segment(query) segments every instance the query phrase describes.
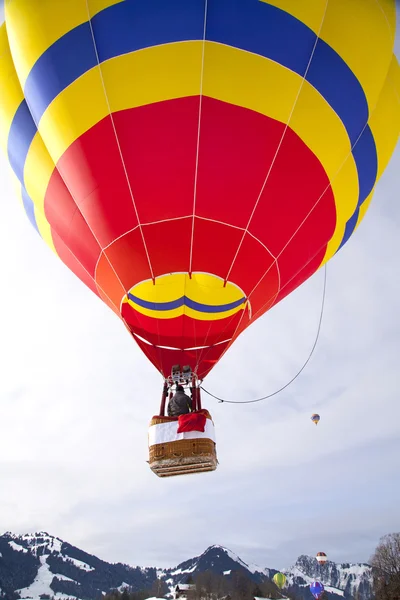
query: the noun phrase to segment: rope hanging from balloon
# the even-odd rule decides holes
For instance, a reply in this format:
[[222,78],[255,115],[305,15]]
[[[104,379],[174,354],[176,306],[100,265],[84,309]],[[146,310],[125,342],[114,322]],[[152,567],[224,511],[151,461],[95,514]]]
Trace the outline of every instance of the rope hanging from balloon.
[[327,272],[327,266],[325,263],[324,270],[324,279],[322,295],[322,299],[319,319],[318,326],[314,342],[310,352],[306,360],[300,369],[290,381],[280,388],[272,393],[260,398],[249,400],[238,401],[223,399],[213,394],[200,385],[200,388],[207,394],[215,399],[220,403],[243,404],[260,402],[268,399],[280,393],[291,385],[301,374],[309,362],[316,348],[320,335],[324,311],[326,294]]

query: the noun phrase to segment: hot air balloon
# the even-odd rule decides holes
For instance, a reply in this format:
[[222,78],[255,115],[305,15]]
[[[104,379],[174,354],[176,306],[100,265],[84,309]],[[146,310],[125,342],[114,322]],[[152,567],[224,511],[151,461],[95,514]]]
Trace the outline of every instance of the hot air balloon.
[[320,420],[320,416],[317,414],[313,414],[311,417],[311,419],[315,424],[316,426]]
[[126,329],[166,382],[159,418],[164,417],[166,395],[179,380],[195,390],[194,408],[201,409],[199,385],[241,333],[322,267],[349,239],[366,213],[377,182],[390,159],[400,133],[399,66],[393,54],[395,31],[395,3],[390,0],[384,6],[363,0],[299,2],[295,0],[71,0],[34,3],[30,0],[6,1],[6,24],[0,30],[0,138],[17,179],[24,209],[33,227],[61,260],[123,321]]
[[317,581],[310,583],[310,590],[314,597],[318,600],[324,591],[324,587],[323,584]]
[[276,573],[273,578],[273,582],[275,583],[277,587],[281,589],[285,586],[286,580],[286,576],[282,573]]
[[324,565],[327,561],[327,557],[326,553],[322,552],[318,552],[316,556],[316,559],[320,565]]

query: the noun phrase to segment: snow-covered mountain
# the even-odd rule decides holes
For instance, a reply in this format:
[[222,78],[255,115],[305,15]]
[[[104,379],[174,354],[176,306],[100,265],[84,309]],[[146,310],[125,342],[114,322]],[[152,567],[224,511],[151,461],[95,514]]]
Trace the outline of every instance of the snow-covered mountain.
[[338,564],[328,561],[321,567],[313,557],[302,555],[291,568],[283,571],[287,577],[287,585],[296,590],[296,595],[309,599],[309,594],[308,587],[312,581],[318,580],[323,583],[326,591],[330,595],[340,596],[348,598],[357,598],[357,600],[369,600],[372,596],[372,574],[371,567],[364,563],[354,564],[344,563]]
[[261,574],[266,575],[265,570],[254,564],[247,564],[231,551],[218,545],[213,545],[206,550],[201,556],[190,559],[182,563],[172,570],[169,570],[171,575],[192,574],[198,572],[202,572],[209,570],[219,573],[229,574],[233,570],[237,570],[239,567],[248,571],[253,574]]
[[172,569],[158,570],[158,576],[165,581],[170,587],[179,583],[184,583],[187,578],[206,571],[211,571],[215,573],[229,577],[233,571],[243,570],[249,578],[256,583],[264,582],[269,576],[269,569],[264,569],[256,565],[246,563],[234,553],[227,549],[217,545],[213,545],[206,550],[202,555],[190,559],[180,564],[176,567]]
[[59,599],[75,597],[84,600],[101,598],[104,592],[121,587],[129,587],[134,591],[150,588],[157,577],[155,568],[147,568],[133,567],[119,563],[110,564],[44,532],[16,536],[9,532],[0,537],[0,598],[11,600],[17,597],[39,599],[41,595],[54,596]]
[[[185,583],[189,577],[208,571],[230,578],[234,572],[241,571],[252,581],[259,584],[272,578],[277,569],[263,568],[253,564],[248,564],[229,550],[217,545],[209,547],[202,555],[188,560],[171,569],[165,569],[133,567],[120,563],[110,564],[44,532],[18,536],[8,532],[0,537],[0,600],[32,599],[37,600],[52,596],[58,600],[73,598],[80,600],[100,600],[105,593],[111,590],[129,588],[133,591],[150,590],[161,580],[172,590],[178,583]],[[331,600],[371,600],[371,568],[364,564],[336,564],[328,561],[322,568],[313,557],[300,556],[294,566],[286,570],[288,589],[297,597],[306,600],[313,600],[308,588],[310,582],[315,579],[322,581]]]

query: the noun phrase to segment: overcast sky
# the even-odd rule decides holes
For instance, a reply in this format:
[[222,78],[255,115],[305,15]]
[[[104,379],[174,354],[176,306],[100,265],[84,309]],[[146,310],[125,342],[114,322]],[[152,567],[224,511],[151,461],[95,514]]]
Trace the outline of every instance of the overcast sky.
[[[162,380],[129,336],[121,322],[50,251],[29,223],[16,197],[6,160],[0,154],[0,262],[1,284],[0,311],[0,530],[21,533],[44,530],[108,561],[144,565],[168,566],[199,554],[212,544],[226,545],[246,561],[277,568],[289,567],[299,555],[325,551],[334,561],[367,561],[382,534],[400,530],[400,369],[400,275],[400,146],[377,188],[371,208],[354,237],[329,264],[326,307],[320,341],[308,368],[289,389],[266,402],[246,406],[223,404],[203,397],[215,420],[220,464],[216,472],[191,478],[157,479],[147,466],[147,421],[158,409]],[[290,379],[304,362],[314,341],[320,307],[324,273],[320,272],[245,332],[204,383],[215,394],[237,400],[249,399],[272,392]],[[309,419],[313,411],[322,415],[318,428]]]

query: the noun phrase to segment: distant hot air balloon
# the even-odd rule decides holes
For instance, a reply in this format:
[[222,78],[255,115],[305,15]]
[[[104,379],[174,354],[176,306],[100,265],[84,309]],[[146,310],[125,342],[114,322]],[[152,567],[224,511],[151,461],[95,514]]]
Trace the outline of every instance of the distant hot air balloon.
[[317,414],[313,414],[311,417],[311,419],[315,424],[316,426],[320,420],[320,416]]
[[281,589],[283,588],[286,582],[286,576],[282,573],[279,572],[274,575],[273,580],[277,587]]
[[310,590],[314,597],[318,600],[324,591],[324,587],[323,584],[317,581],[310,583]]
[[322,552],[318,552],[316,556],[316,559],[320,565],[324,565],[327,561],[327,557],[326,553]]

